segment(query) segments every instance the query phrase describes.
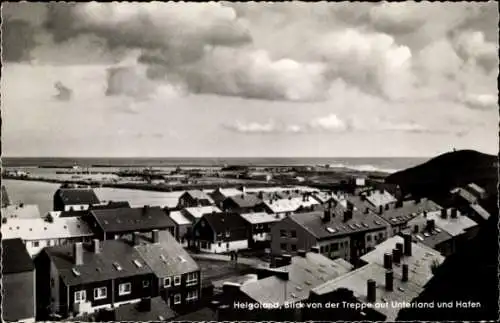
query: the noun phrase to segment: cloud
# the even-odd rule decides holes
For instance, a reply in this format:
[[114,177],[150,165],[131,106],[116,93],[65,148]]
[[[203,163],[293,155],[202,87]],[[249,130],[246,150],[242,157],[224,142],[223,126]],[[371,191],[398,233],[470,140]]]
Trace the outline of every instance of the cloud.
[[457,53],[466,59],[470,59],[477,60],[478,65],[479,64],[488,71],[494,68],[498,68],[498,45],[492,42],[485,41],[484,32],[478,31],[467,30],[458,34],[455,38],[453,43],[456,49]]
[[345,131],[348,127],[346,123],[334,114],[329,115],[324,117],[317,118],[310,121],[308,125],[310,130],[328,131],[330,132]]
[[461,96],[460,101],[468,107],[473,109],[484,110],[489,110],[498,108],[498,96],[490,94],[466,94]]
[[281,131],[278,125],[275,124],[273,120],[266,123],[252,122],[244,123],[246,122],[237,121],[233,124],[228,124],[224,125],[225,128],[232,131],[240,133],[251,134],[264,134],[280,132]]
[[2,26],[2,58],[8,62],[14,62],[31,61],[31,52],[36,46],[34,33],[35,33],[34,27],[29,23],[22,20],[13,19],[4,19]]

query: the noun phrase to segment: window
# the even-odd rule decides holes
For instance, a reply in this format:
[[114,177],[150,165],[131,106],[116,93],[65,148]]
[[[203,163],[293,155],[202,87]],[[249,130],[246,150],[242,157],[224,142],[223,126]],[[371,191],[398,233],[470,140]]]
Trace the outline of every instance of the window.
[[98,288],[94,288],[94,300],[105,299],[107,296],[107,288],[105,287],[100,287]]
[[220,248],[222,243],[220,241],[219,243],[218,241],[218,245]]
[[143,288],[145,288],[149,287],[150,283],[149,280],[143,280],[142,284]]
[[281,243],[280,246],[280,248],[282,251],[286,251],[287,249],[287,244],[285,243]]
[[195,300],[198,299],[198,291],[196,290],[192,291],[191,291],[187,293],[186,301],[187,299],[187,301],[191,300]]
[[179,276],[175,276],[174,279],[174,285],[177,286],[181,284],[181,277]]
[[131,293],[131,283],[124,283],[119,285],[119,294],[120,296],[125,295],[127,295]]
[[175,294],[174,297],[174,304],[180,304],[181,302],[181,295],[179,294]]
[[414,233],[418,233],[419,232],[419,228],[418,225],[415,225],[414,228]]
[[287,237],[287,235],[286,230],[280,230],[280,237]]
[[171,278],[169,277],[165,277],[167,278],[164,278],[163,282],[163,286],[166,287],[170,287],[171,285]]
[[371,240],[371,235],[367,235],[366,239],[369,243]]
[[331,244],[331,251],[337,251],[339,248],[338,243],[335,243]]
[[297,251],[297,245],[295,244],[291,244],[291,251],[295,251],[293,252]]
[[33,241],[33,247],[39,247],[39,242],[37,241]]
[[292,230],[291,232],[291,236],[292,238],[296,238],[297,237],[297,233],[296,230]]
[[76,291],[74,294],[74,302],[77,303],[81,303],[86,301],[86,291],[84,290],[80,290],[82,291]]
[[195,272],[191,273],[189,273],[187,274],[187,278],[186,282],[188,286],[191,285],[195,285],[197,282],[197,273]]

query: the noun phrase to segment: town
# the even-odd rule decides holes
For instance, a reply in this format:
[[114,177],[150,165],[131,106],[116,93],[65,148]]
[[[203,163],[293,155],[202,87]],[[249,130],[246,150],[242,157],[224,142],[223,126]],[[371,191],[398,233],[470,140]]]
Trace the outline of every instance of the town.
[[[259,321],[356,320],[395,321],[402,307],[419,307],[414,301],[426,290],[427,284],[439,270],[444,261],[467,246],[491,216],[482,204],[489,197],[486,189],[473,182],[451,189],[443,200],[435,201],[425,196],[406,195],[398,186],[373,177],[344,176],[336,185],[318,181],[319,175],[302,177],[296,174],[315,171],[309,168],[278,173],[274,170],[259,174],[256,183],[248,180],[258,176],[246,170],[226,168],[224,175],[214,173],[220,182],[191,187],[194,176],[200,184],[208,175],[187,175],[182,170],[162,175],[151,172],[124,172],[107,176],[135,178],[144,185],[163,187],[168,180],[177,190],[188,184],[172,205],[156,204],[137,205],[126,200],[104,201],[99,199],[92,184],[74,178],[74,171],[90,176],[90,171],[70,170],[67,179],[58,179],[63,184],[53,193],[52,210],[42,213],[37,205],[11,202],[8,190],[2,185],[2,285],[4,295],[10,295],[2,301],[3,319],[10,322],[61,321],[223,321],[241,319]],[[31,174],[10,172],[3,174],[9,178],[28,178]],[[289,173],[294,182],[272,180]],[[465,300],[456,306],[471,307]],[[234,175],[233,182],[222,179]]]

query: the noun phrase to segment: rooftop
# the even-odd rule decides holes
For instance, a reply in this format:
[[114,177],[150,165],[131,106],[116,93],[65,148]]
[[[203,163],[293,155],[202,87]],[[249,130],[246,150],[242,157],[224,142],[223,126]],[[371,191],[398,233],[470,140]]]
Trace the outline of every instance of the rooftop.
[[240,208],[250,208],[254,207],[263,201],[256,196],[257,195],[251,194],[239,194],[241,195],[232,196],[227,198],[224,202],[228,201],[228,200],[232,201]]
[[447,209],[447,218],[442,218],[439,212],[434,212],[427,215],[427,219],[434,220],[437,227],[442,229],[448,233],[453,236],[457,236],[464,233],[469,229],[473,227],[477,226],[477,223],[468,217],[461,214],[459,210],[457,210],[457,217],[452,219],[451,214],[451,209]]
[[290,215],[289,218],[303,227],[317,238],[322,239],[330,238],[336,236],[348,235],[356,232],[369,231],[386,228],[387,224],[378,215],[371,213],[363,213],[354,210],[352,213],[352,217],[346,221],[344,221],[344,213],[346,210],[338,203],[332,210],[330,221],[327,222],[323,221],[324,212],[320,211],[294,214]]
[[191,221],[185,217],[182,213],[182,211],[171,211],[169,214],[170,218],[178,225],[184,225],[191,224]]
[[93,189],[81,188],[60,188],[56,191],[55,195],[59,196],[65,205],[97,204],[101,203],[98,198]]
[[484,194],[486,192],[485,189],[484,189],[478,185],[474,183],[470,183],[466,186],[474,191],[480,194]]
[[[230,213],[223,212],[219,213],[213,213],[205,214],[203,217],[209,224],[215,232],[219,234],[223,234],[229,231],[233,231],[235,229],[246,228],[246,221],[239,214],[235,213]],[[247,235],[239,237],[235,237],[231,236],[233,240],[237,238],[245,239]]]
[[279,221],[280,219],[281,218],[277,218],[274,214],[270,214],[263,212],[259,212],[255,213],[251,213],[241,214],[241,217],[249,223],[252,224],[270,223]]
[[9,218],[6,223],[2,224],[1,231],[3,239],[19,238],[23,240],[36,240],[59,239],[78,237],[85,237],[92,236],[93,233],[88,224],[79,217],[53,217],[52,222],[49,222],[40,217],[38,218]]
[[140,255],[130,243],[122,240],[108,240],[100,242],[100,253],[94,253],[90,245],[83,245],[83,264],[75,266],[73,252],[73,245],[64,245],[44,248],[44,250],[59,271],[61,277],[65,283],[69,286],[77,285],[106,280],[145,274],[153,273],[150,267],[145,264]]
[[409,302],[421,293],[423,288],[415,284],[410,281],[404,282],[396,275],[396,271],[401,271],[402,269],[393,270],[395,271],[393,283],[393,291],[388,291],[385,287],[385,275],[386,269],[377,264],[369,264],[323,284],[313,289],[314,293],[320,295],[327,294],[341,288],[345,288],[351,290],[356,298],[363,303],[368,303],[367,292],[367,282],[370,278],[376,282],[376,296],[375,303],[383,303],[388,302],[388,306],[377,307],[376,310],[386,316],[388,321],[395,321],[400,308],[392,306],[391,301],[404,302]]
[[218,207],[214,206],[210,205],[212,206],[189,207],[184,209],[184,212],[193,217],[197,219],[201,218],[204,214],[216,212],[222,212]]
[[99,209],[107,209],[126,208],[130,208],[131,206],[128,201],[108,201],[110,202],[94,205],[93,205],[89,208],[92,209],[96,210]]
[[424,211],[429,213],[439,211],[442,207],[428,199],[419,199],[421,200],[409,201],[405,201],[399,206],[391,206],[388,210],[384,209],[382,213],[378,213],[379,216],[384,219],[392,225],[397,225],[405,223],[423,213]]
[[472,204],[476,203],[478,199],[476,199],[478,198],[465,189],[460,187],[452,190],[451,193],[456,195],[460,197],[469,203]]
[[253,282],[241,286],[240,290],[251,298],[260,303],[277,303],[282,305],[286,302],[296,302],[305,300],[309,297],[309,293],[312,289],[325,282],[340,276],[352,270],[353,266],[344,260],[340,259],[332,260],[322,255],[315,253],[306,253],[306,256],[297,256],[293,257],[290,265],[275,269],[278,271],[288,272],[288,279],[279,278],[275,275]]
[[329,192],[315,192],[317,193],[313,193],[312,197],[316,199],[319,202],[323,204],[328,202],[329,200],[333,198],[333,195]]
[[25,205],[10,205],[2,208],[1,213],[1,218],[13,218],[30,219],[41,218],[39,209],[37,205],[29,205],[23,204]]
[[470,206],[474,212],[478,214],[479,216],[485,220],[488,220],[490,216],[490,213],[487,211],[480,205],[476,203],[472,204]]
[[408,229],[407,233],[411,233],[414,239],[419,242],[430,248],[435,249],[438,245],[451,239],[453,237],[447,232],[438,227],[437,226],[434,230],[430,231],[425,229],[418,232],[418,233],[409,231]]
[[212,194],[217,192],[226,197],[234,196],[242,194],[242,191],[238,189],[234,188],[218,188],[212,192]]
[[301,207],[306,208],[315,205],[320,204],[316,199],[312,198],[305,199],[301,197],[297,197],[293,198],[289,198],[262,202],[274,213],[294,212]]
[[[423,288],[427,282],[433,277],[432,266],[436,263],[440,264],[444,261],[444,257],[439,252],[420,243],[412,242],[412,256],[402,256],[401,263],[409,265],[409,278],[411,282]],[[404,243],[404,239],[400,236],[393,236],[376,246],[375,249],[360,258],[368,264],[373,263],[383,266],[384,256],[385,253],[392,253],[392,250],[396,248],[396,243]],[[400,270],[395,270],[394,275],[399,278],[402,274]]]
[[194,199],[199,200],[204,200],[210,202],[208,203],[212,203],[214,202],[210,196],[206,193],[200,190],[190,190],[183,193],[190,196]]
[[175,226],[174,221],[159,207],[144,207],[140,208],[126,208],[110,209],[92,210],[91,213],[105,232],[124,232],[159,229],[163,229]]
[[161,231],[159,234],[159,243],[154,243],[143,235],[140,244],[135,246],[134,248],[158,277],[167,277],[175,275],[179,275],[200,270],[200,268],[187,252],[175,239],[169,232]]
[[28,253],[24,244],[21,239],[7,239],[2,237],[2,275],[24,272],[29,271],[33,271],[34,267],[32,259]]
[[377,190],[372,190],[374,191],[369,191],[364,193],[366,197],[366,200],[374,206],[377,207],[396,202],[396,198],[388,192],[384,190],[383,191]]

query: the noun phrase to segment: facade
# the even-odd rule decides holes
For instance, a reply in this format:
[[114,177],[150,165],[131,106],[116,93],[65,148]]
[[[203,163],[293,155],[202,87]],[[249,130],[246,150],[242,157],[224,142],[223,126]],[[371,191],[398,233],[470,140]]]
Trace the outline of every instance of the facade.
[[100,204],[99,198],[98,198],[93,189],[81,188],[60,188],[54,193],[53,204],[53,211],[73,211],[88,210],[90,206],[96,204]]
[[35,269],[32,260],[23,243],[20,239],[11,239],[7,240],[3,237],[2,242],[2,321],[9,322],[13,322],[34,323],[36,318],[35,274]]
[[323,211],[293,214],[285,218],[272,227],[271,232],[272,239],[271,244],[271,254],[290,254],[295,255],[301,249],[308,251],[318,247],[320,253],[333,259],[341,258],[354,263],[363,254],[374,248],[378,244],[387,238],[388,225],[379,217],[371,212],[363,213],[350,209],[345,209],[339,204],[335,204]]
[[95,231],[96,237],[102,240],[106,240],[124,238],[130,238],[134,232],[150,233],[154,230],[164,230],[168,231],[175,236],[175,223],[167,214],[164,210],[159,207],[153,207],[145,206],[141,208],[129,208],[107,209],[91,210],[88,220],[90,227]]
[[64,245],[79,242],[89,242],[95,234],[86,222],[81,217],[66,217],[62,218],[49,215],[47,218],[8,218],[2,225],[1,230],[3,239],[9,239],[18,238],[23,241],[30,256],[35,257],[42,249],[46,247]]
[[276,223],[282,219],[278,215],[270,214],[263,212],[259,212],[257,213],[251,213],[241,214],[241,216],[247,223],[249,230],[249,247],[251,248],[260,242],[270,243],[271,239],[271,227]]
[[151,240],[147,236],[141,235],[136,236],[134,241],[135,249],[150,268],[152,269],[155,276],[154,283],[159,295],[163,298],[168,306],[178,313],[183,313],[196,307],[201,298],[201,277],[200,268],[197,264],[169,232],[163,231],[164,232],[155,231]]
[[175,229],[176,237],[175,235],[176,240],[184,246],[188,246],[191,232],[192,228],[192,224],[191,220],[184,216],[182,211],[170,211],[169,216],[174,222],[176,227]]
[[246,213],[250,213],[256,211],[261,211],[256,207],[261,204],[262,200],[255,194],[251,194],[243,193],[243,194],[235,196],[228,197],[227,199],[223,201],[222,206],[222,210],[229,212]]
[[187,191],[179,197],[178,208],[205,206],[213,205],[215,203],[213,199],[204,192],[200,190],[189,190],[191,191]]
[[193,238],[195,246],[202,251],[214,253],[221,253],[238,250],[247,249],[248,247],[248,241],[250,234],[246,221],[237,213],[222,212],[220,213],[215,213],[205,214],[193,227]]
[[158,292],[153,284],[154,280],[154,273],[130,243],[120,240],[100,241],[96,239],[90,244],[77,243],[73,245],[58,246],[45,248],[37,259],[37,304],[43,316],[40,318],[77,316],[90,313],[124,304],[140,302],[141,298],[156,296]]

